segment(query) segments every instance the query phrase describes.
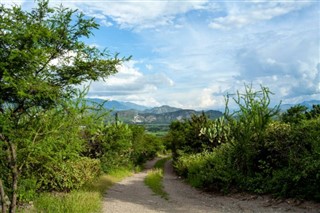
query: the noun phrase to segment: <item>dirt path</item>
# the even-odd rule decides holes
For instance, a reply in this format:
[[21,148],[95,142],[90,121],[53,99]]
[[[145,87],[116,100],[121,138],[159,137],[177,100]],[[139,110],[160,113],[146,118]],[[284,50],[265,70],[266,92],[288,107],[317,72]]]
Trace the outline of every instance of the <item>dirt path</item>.
[[[116,184],[110,189],[108,191],[104,199],[103,212],[108,213],[126,213],[163,212],[168,212],[171,204],[167,201],[158,196],[154,195],[152,191],[144,184],[144,179],[147,174],[147,170],[136,174]],[[158,159],[154,159],[156,160],[151,161],[146,164],[146,169],[152,168],[154,164]]]
[[[257,196],[241,195],[224,196],[216,195],[210,195],[197,190],[184,183],[184,182],[175,175],[170,161],[165,164],[164,186],[169,195],[169,200],[165,200],[153,194],[153,193],[144,183],[144,179],[147,174],[147,170],[134,175],[113,186],[107,193],[104,199],[103,212],[123,213],[163,212],[188,212],[192,213],[199,212],[256,212],[320,212],[320,205],[316,204],[301,205],[298,207],[287,203],[289,202],[276,202],[266,197]],[[152,168],[156,160],[147,163],[146,168]]]

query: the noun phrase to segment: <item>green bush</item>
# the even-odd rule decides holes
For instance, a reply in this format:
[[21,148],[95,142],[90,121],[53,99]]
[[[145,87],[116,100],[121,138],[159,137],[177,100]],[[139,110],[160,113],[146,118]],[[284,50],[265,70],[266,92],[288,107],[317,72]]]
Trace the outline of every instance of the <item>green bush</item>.
[[238,92],[234,100],[240,109],[231,114],[228,110],[228,97],[225,117],[228,122],[216,121],[208,121],[209,125],[202,128],[201,134],[205,135],[218,146],[211,149],[194,148],[188,141],[189,134],[195,134],[197,128],[190,132],[193,127],[188,122],[176,122],[171,124],[168,136],[169,140],[173,141],[172,145],[174,156],[174,164],[178,174],[185,177],[195,187],[226,191],[234,187],[240,190],[253,192],[261,194],[268,193],[283,197],[293,197],[320,201],[320,127],[319,106],[314,106],[311,112],[302,107],[295,107],[282,116],[282,120],[278,121],[273,120],[279,111],[279,106],[269,107],[271,92],[266,87],[261,87],[261,91],[253,91],[252,87],[246,86],[244,95]]
[[[10,136],[10,140],[15,141],[17,150],[17,165],[19,165],[19,178],[17,194],[19,202],[29,201],[35,197],[39,191],[67,191],[80,186],[85,181],[91,179],[89,176],[94,174],[93,169],[96,169],[96,165],[100,166],[99,162],[90,161],[90,159],[80,158],[81,153],[85,147],[85,140],[83,140],[80,133],[83,125],[91,114],[87,114],[83,107],[78,105],[79,103],[72,101],[64,101],[63,105],[43,112],[35,110],[31,112],[38,115],[35,117],[25,117],[14,131],[10,129],[2,129],[1,131],[7,131],[6,134]],[[10,186],[11,180],[8,161],[4,152],[7,148],[1,142],[0,153],[0,165],[1,173],[0,177],[7,186]],[[7,190],[9,195],[11,191]],[[76,168],[77,166],[84,168]],[[88,177],[84,177],[86,173]],[[63,180],[58,179],[63,177]]]
[[227,191],[230,189],[233,184],[235,178],[236,172],[232,169],[232,165],[230,153],[232,153],[232,146],[229,144],[223,144],[216,148],[211,152],[206,152],[195,154],[187,155],[183,155],[179,157],[175,164],[175,168],[179,175],[186,177],[188,181],[191,185],[195,187],[204,188],[212,190]]
[[158,152],[162,152],[164,150],[164,146],[161,139],[158,137],[154,135],[148,134],[145,133],[145,128],[141,126],[135,125],[131,125],[129,126],[132,132],[132,148],[133,150],[131,154],[131,159],[134,165],[141,165],[147,161],[148,160],[155,157]]
[[290,143],[286,145],[283,152],[286,153],[285,157],[288,163],[281,168],[273,170],[273,175],[271,182],[273,186],[272,191],[281,196],[285,196],[320,200],[320,172],[320,117],[310,120],[304,120],[298,125],[293,127],[290,136]]
[[206,134],[202,134],[203,128],[210,128],[213,122],[203,113],[200,115],[192,115],[189,120],[179,121],[175,121],[170,124],[169,128],[169,132],[165,138],[166,144],[169,144],[169,147],[172,151],[173,159],[176,160],[180,154],[187,154],[200,153],[206,150],[211,150],[218,145],[211,140],[210,136]]
[[39,184],[37,179],[34,177],[30,177],[26,178],[22,178],[20,181],[20,186],[18,189],[17,195],[20,201],[28,202],[31,201],[37,197],[38,195]]
[[292,133],[292,129],[290,125],[284,123],[278,122],[271,122],[266,128],[264,136],[258,147],[258,151],[255,157],[255,161],[254,170],[256,172],[261,172],[265,175],[270,175],[273,169],[282,168],[288,166],[289,162],[288,163],[288,158],[290,151],[290,149],[293,145],[291,139]]
[[164,151],[164,147],[161,138],[160,138],[157,136],[149,134],[146,134],[145,133],[143,142],[144,141],[142,145],[144,146],[144,152],[145,160],[147,160],[151,159],[155,157],[157,153],[161,153]]
[[86,142],[85,148],[81,155],[95,159],[99,159],[101,162],[101,167],[103,172],[107,173],[118,167],[123,167],[132,168],[132,163],[130,159],[133,150],[132,145],[132,132],[128,125],[121,122],[117,121],[113,123],[105,123],[103,116],[101,120],[101,118],[95,122],[93,121],[84,127],[82,131],[82,137]]
[[294,124],[298,124],[302,122],[304,120],[308,119],[308,120],[316,118],[320,116],[320,105],[314,105],[313,104],[312,109],[309,110],[306,106],[300,105],[299,104],[294,106],[293,106],[286,111],[287,112],[282,113],[281,118],[282,121],[286,123]]
[[95,179],[101,174],[100,165],[100,161],[96,159],[92,159],[84,157],[81,158],[59,162],[51,162],[45,166],[41,172],[37,174],[40,187],[41,191],[69,191],[73,189],[78,189],[86,183],[91,182]]
[[130,158],[132,151],[132,133],[128,126],[128,125],[120,123],[116,123],[114,124],[110,124],[104,127],[102,131],[101,140],[101,148],[102,146],[100,161],[101,159],[101,166],[103,171],[107,173],[115,168],[122,167],[126,167],[130,168],[133,166]]
[[286,123],[288,123],[297,124],[301,122],[301,121],[306,119],[306,113],[308,109],[306,106],[298,105],[297,105],[290,108],[285,112],[281,115],[281,120]]

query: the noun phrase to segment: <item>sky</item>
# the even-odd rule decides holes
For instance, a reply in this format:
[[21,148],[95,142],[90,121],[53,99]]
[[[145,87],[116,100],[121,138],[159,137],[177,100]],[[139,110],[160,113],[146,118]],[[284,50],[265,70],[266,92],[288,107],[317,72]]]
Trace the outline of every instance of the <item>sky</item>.
[[[320,100],[320,1],[291,0],[273,1],[248,0],[244,1],[173,0],[169,1],[162,0],[50,0],[52,5],[62,4],[67,7],[77,9],[82,12],[88,17],[94,17],[100,27],[86,43],[102,49],[106,48],[112,53],[120,53],[120,56],[132,56],[131,60],[119,66],[119,72],[104,81],[92,82],[87,97],[131,102],[147,106],[155,106],[168,105],[176,107],[198,109],[222,109],[225,105],[224,96],[244,89],[244,84],[252,84],[254,88],[260,89],[260,84],[268,88],[275,94],[271,96],[272,104],[283,103],[298,103],[310,100]],[[0,0],[0,3],[14,2],[25,8],[34,7],[34,0]]]

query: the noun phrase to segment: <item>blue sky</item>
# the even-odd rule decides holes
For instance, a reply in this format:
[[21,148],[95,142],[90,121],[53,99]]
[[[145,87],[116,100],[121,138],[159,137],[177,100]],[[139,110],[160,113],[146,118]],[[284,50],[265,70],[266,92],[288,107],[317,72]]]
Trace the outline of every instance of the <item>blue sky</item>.
[[[220,109],[224,107],[224,96],[228,93],[233,93],[237,90],[242,90],[244,83],[252,83],[254,87],[267,86],[274,92],[273,103],[277,103],[281,100],[285,103],[297,103],[307,100],[320,99],[320,1],[284,1],[239,1],[173,0],[169,1],[163,0],[120,0],[116,1],[100,0],[92,1],[86,0],[56,1],[51,4],[62,4],[67,7],[79,9],[89,17],[95,17],[97,22],[101,25],[99,30],[94,31],[95,36],[85,42],[100,48],[107,48],[112,52],[118,52],[123,56],[132,56],[132,60],[119,67],[119,73],[106,80],[92,83],[88,96],[114,100],[128,101],[149,106],[169,105],[177,107],[201,109]],[[14,1],[26,8],[30,8],[34,2],[29,0]],[[1,3],[10,1],[0,0]]]

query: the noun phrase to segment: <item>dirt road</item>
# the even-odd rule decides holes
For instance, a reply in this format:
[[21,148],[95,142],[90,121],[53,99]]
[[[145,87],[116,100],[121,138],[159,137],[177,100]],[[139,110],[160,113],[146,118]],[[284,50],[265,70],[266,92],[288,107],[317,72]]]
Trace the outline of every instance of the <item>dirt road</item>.
[[[320,212],[320,205],[311,203],[305,203],[298,206],[293,204],[291,200],[281,201],[275,201],[267,197],[244,195],[239,194],[227,196],[208,194],[195,189],[184,183],[180,178],[176,176],[171,165],[170,161],[165,164],[164,180],[163,182],[165,190],[169,195],[169,200],[162,199],[160,196],[154,195],[152,191],[144,184],[144,179],[147,174],[147,170],[136,174],[116,184],[110,189],[108,191],[104,199],[103,212],[108,213],[122,213],[175,212],[188,212],[192,213],[201,212],[271,212]],[[148,169],[152,168],[156,160],[147,163],[146,168]]]

